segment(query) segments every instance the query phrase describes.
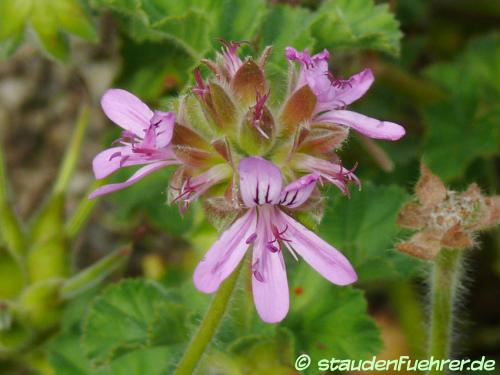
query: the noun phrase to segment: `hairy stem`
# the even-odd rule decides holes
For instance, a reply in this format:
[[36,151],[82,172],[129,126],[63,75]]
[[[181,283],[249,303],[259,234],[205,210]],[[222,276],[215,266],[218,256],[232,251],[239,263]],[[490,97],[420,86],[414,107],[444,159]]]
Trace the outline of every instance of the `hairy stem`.
[[[431,279],[431,321],[430,340],[429,347],[430,351],[429,355],[437,359],[446,359],[450,357],[451,353],[452,336],[454,320],[454,305],[460,284],[460,279],[462,274],[461,265],[461,261],[463,256],[461,250],[452,250],[442,249],[435,259]],[[428,374],[442,374],[443,370],[432,369]]]
[[192,374],[205,350],[211,341],[221,321],[237,282],[241,267],[244,262],[241,262],[240,266],[222,283],[214,297],[209,308],[198,329],[187,348],[176,369],[173,375],[185,375]]

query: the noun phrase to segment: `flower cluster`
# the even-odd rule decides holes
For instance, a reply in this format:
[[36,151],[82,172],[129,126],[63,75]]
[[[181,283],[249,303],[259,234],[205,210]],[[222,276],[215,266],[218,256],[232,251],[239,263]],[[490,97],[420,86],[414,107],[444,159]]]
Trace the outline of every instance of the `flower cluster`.
[[312,56],[305,49],[302,53],[290,47],[284,53],[291,67],[288,79],[288,91],[282,105],[271,105],[273,97],[264,70],[271,49],[267,47],[258,59],[248,58],[242,60],[237,52],[242,43],[223,41],[223,48],[214,61],[203,61],[212,74],[208,79],[204,79],[199,68],[194,71],[195,84],[190,93],[173,102],[171,112],[152,111],[136,97],[126,91],[117,89],[109,90],[102,99],[103,110],[110,119],[124,129],[117,145],[97,155],[93,165],[96,178],[103,178],[122,167],[133,165],[144,165],[125,182],[103,186],[90,195],[94,197],[126,187],[159,168],[175,165],[176,169],[169,183],[168,196],[171,203],[177,203],[182,213],[194,200],[201,197],[208,217],[220,219],[214,224],[225,229],[195,270],[194,283],[201,292],[212,293],[233,272],[250,246],[253,250],[251,266],[253,295],[258,313],[265,322],[280,322],[286,315],[290,304],[283,250],[287,249],[293,258],[301,257],[329,281],[342,286],[356,281],[356,274],[348,260],[338,251],[300,223],[298,217],[320,221],[322,201],[318,185],[329,183],[338,187],[345,194],[349,194],[348,183],[360,184],[352,169],[344,167],[335,153],[346,139],[350,129],[375,139],[396,140],[404,135],[404,129],[398,124],[378,120],[347,110],[347,106],[365,94],[375,79],[369,68],[345,80],[334,77],[328,70],[329,53],[325,51]]

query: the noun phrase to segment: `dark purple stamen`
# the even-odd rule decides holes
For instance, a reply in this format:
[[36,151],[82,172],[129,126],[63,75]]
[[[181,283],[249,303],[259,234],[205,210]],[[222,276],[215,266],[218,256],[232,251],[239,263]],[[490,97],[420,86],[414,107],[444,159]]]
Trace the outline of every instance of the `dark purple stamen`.
[[270,243],[269,242],[266,246],[268,250],[269,250],[273,253],[276,253],[280,251],[279,247],[275,246]]
[[119,157],[123,154],[120,152],[116,152],[114,153],[109,157],[109,161],[110,161],[115,158],[118,157]]
[[252,124],[261,135],[267,139],[269,139],[269,137],[263,130],[260,126],[264,112],[265,104],[270,94],[270,89],[267,94],[261,95],[259,91],[256,91],[256,103],[253,109],[253,115]]
[[246,244],[250,244],[254,243],[257,237],[257,235],[258,234],[254,233],[252,234],[247,238],[246,243]]
[[264,279],[262,275],[258,269],[257,270],[259,263],[260,259],[257,259],[253,265],[252,266],[252,272],[255,278],[260,282],[264,282]]
[[285,224],[285,228],[280,232],[277,227],[273,224],[272,223],[271,229],[275,239],[269,242],[272,243],[279,241],[291,242],[292,241],[288,239],[283,236],[288,229],[288,225]]
[[260,282],[264,282],[264,279],[262,275],[258,270],[254,270],[253,273],[254,276],[256,280]]
[[338,79],[335,78],[331,72],[326,72],[325,74],[328,78],[329,79],[332,86],[339,89],[344,89],[347,87],[352,88],[352,82],[351,84],[350,80],[345,80],[341,77]]

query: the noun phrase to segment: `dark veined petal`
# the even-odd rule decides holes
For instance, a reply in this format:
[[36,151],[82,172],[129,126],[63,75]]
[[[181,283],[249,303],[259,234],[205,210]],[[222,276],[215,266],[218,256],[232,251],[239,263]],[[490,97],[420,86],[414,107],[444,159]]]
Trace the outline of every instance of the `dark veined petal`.
[[167,112],[155,111],[153,116],[149,122],[157,127],[156,134],[156,147],[161,148],[165,147],[170,144],[173,136],[173,132],[175,123],[175,113],[171,112]]
[[263,204],[278,204],[282,188],[282,177],[279,168],[271,162],[260,157],[248,157],[241,160],[239,164],[240,186],[241,197],[244,203],[248,207],[252,207]]
[[320,176],[319,174],[313,173],[314,174],[309,174],[302,177],[286,186],[283,190],[280,197],[280,205],[282,205],[290,208],[294,208],[298,207],[307,201],[313,191]]
[[350,77],[342,87],[342,88],[336,91],[335,97],[335,101],[339,102],[344,106],[348,105],[362,97],[368,90],[374,82],[374,77],[371,69],[364,69],[364,70]]

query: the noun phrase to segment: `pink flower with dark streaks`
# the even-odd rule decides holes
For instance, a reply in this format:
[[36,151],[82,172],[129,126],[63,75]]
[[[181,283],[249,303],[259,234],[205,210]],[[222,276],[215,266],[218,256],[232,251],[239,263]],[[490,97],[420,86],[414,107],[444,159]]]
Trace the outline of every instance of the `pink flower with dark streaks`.
[[262,320],[269,323],[275,323],[284,319],[289,309],[289,293],[285,265],[282,248],[286,248],[296,260],[301,257],[330,282],[340,285],[347,285],[356,281],[357,276],[349,261],[341,253],[286,213],[282,209],[296,209],[308,200],[320,176],[316,174],[306,175],[284,187],[280,169],[271,162],[259,157],[246,157],[239,162],[240,190],[241,198],[247,211],[228,228],[212,246],[196,269],[194,275],[194,283],[199,290],[206,293],[212,293],[216,291],[223,280],[227,278],[239,264],[248,248],[253,246],[252,273],[252,287],[255,306]]
[[120,138],[116,142],[119,146],[109,148],[98,154],[93,161],[93,169],[96,179],[103,179],[120,168],[133,165],[145,165],[138,170],[125,182],[105,185],[90,194],[89,199],[128,187],[154,171],[169,165],[180,164],[170,146],[175,122],[175,114],[171,112],[151,111],[148,106],[135,96],[127,91],[119,89],[111,89],[104,94],[101,101],[101,105],[108,118],[124,129]]
[[286,47],[286,58],[291,61],[298,61],[301,65],[296,85],[296,90],[307,84],[318,99],[313,113],[314,123],[332,123],[344,125],[357,131],[371,138],[391,140],[399,140],[405,133],[404,128],[396,123],[374,119],[345,109],[348,105],[362,97],[372,85],[374,79],[371,69],[366,69],[352,76],[347,80],[335,78],[328,69],[329,52],[325,50],[311,57],[307,50],[300,52],[291,47]]

